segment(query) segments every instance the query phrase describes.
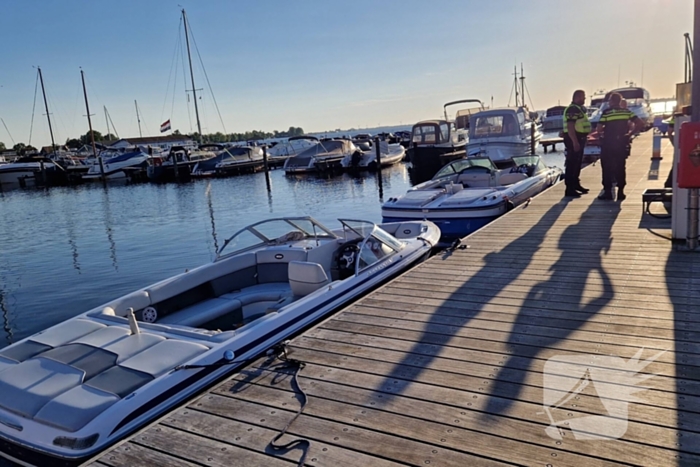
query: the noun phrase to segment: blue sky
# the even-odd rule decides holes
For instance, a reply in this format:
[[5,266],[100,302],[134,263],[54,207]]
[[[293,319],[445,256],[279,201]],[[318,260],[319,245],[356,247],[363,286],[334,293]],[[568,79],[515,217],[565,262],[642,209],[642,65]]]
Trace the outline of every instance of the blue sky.
[[[523,63],[530,96],[537,110],[569,101],[573,89],[584,88],[590,96],[596,89],[611,89],[629,79],[647,88],[653,97],[670,97],[683,77],[683,33],[692,31],[693,2],[689,0],[588,0],[580,2],[556,0],[426,1],[401,0],[305,1],[152,1],[4,0],[0,78],[0,114],[16,143],[29,141],[37,65],[42,66],[57,143],[88,132],[79,69],[85,70],[94,128],[103,133],[107,130],[102,106],[106,106],[120,136],[138,136],[134,99],[138,101],[144,134],[158,134],[159,125],[170,117],[173,128],[187,133],[196,128],[187,103],[181,60],[176,75],[171,70],[178,41],[181,4],[185,9],[225,126],[219,120],[200,65],[195,66],[196,87],[204,89],[200,108],[203,132],[288,129],[300,125],[306,132],[403,124],[440,116],[444,102],[464,98],[479,98],[488,103],[493,95],[495,105],[507,105],[511,89],[513,65]],[[31,143],[36,146],[50,143],[39,93]],[[0,141],[11,147],[10,135],[0,125]]]

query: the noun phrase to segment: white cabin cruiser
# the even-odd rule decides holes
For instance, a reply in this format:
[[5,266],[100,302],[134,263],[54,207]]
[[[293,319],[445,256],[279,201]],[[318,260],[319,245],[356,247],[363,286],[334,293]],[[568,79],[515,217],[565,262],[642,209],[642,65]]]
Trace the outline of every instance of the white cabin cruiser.
[[515,108],[500,108],[487,110],[473,114],[470,118],[469,139],[466,150],[467,156],[482,156],[490,158],[496,166],[510,167],[512,157],[530,154],[531,150],[532,131],[534,126],[535,146],[543,136],[535,122],[531,120],[528,110],[522,106]]
[[13,162],[5,163],[0,164],[0,185],[18,185],[22,182],[19,180],[31,179],[33,180],[36,174],[40,173],[42,169],[42,164],[44,170],[50,171],[63,170],[55,161],[42,156],[28,156],[22,157]]
[[[135,149],[109,158],[104,159],[102,164],[104,172],[105,179],[124,179],[129,177],[131,171],[146,169],[150,156],[139,149]],[[102,176],[99,160],[89,167],[88,172],[81,177],[85,180],[99,180]]]
[[416,186],[402,196],[391,198],[382,205],[383,222],[397,222],[420,219],[427,219],[437,224],[441,230],[443,243],[466,236],[474,231],[557,182],[561,178],[562,170],[557,167],[547,167],[538,155],[513,157],[510,168],[499,170],[490,159],[482,157],[472,157],[453,161],[438,172],[433,179]]
[[0,455],[25,465],[72,465],[83,462],[247,362],[344,304],[427,257],[440,235],[438,227],[430,221],[414,221],[377,225],[367,221],[341,220],[342,228],[333,231],[309,217],[266,220],[249,226],[227,239],[214,261],[115,299],[0,350]]
[[341,167],[341,161],[347,156],[351,156],[356,152],[360,151],[351,140],[343,139],[321,140],[313,146],[286,160],[283,167],[286,173],[308,173],[332,169]]
[[[377,161],[376,148],[372,141],[363,141],[357,145],[360,150],[346,156],[341,160],[341,164],[344,169],[367,170],[377,170]],[[398,163],[404,158],[406,150],[401,144],[390,144],[385,141],[379,141],[380,160],[380,167],[387,167]]]
[[647,130],[653,126],[653,116],[650,104],[650,97],[649,93],[646,89],[639,87],[627,87],[612,90],[605,95],[604,100],[600,107],[590,118],[591,125],[595,128],[601,117],[603,112],[609,108],[609,102],[610,96],[614,93],[619,93],[627,103],[627,108],[644,122],[644,129]]
[[263,168],[264,164],[263,152],[261,147],[253,146],[241,146],[224,148],[215,153],[214,157],[198,162],[192,169],[192,177],[206,177],[235,175],[247,172],[255,172]]

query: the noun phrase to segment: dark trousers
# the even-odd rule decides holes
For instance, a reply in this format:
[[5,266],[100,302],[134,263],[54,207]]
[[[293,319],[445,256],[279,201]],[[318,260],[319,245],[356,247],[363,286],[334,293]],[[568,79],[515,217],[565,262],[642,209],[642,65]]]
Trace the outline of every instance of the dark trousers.
[[616,182],[618,189],[623,189],[626,184],[626,161],[627,157],[626,144],[620,144],[616,145],[603,145],[601,149],[602,185],[605,191],[612,191],[613,182]]
[[565,174],[564,178],[567,191],[572,190],[576,190],[580,185],[580,175],[584,149],[586,141],[586,136],[576,135],[579,143],[579,151],[574,151],[573,144],[567,132],[564,136],[564,142],[566,150],[565,169]]

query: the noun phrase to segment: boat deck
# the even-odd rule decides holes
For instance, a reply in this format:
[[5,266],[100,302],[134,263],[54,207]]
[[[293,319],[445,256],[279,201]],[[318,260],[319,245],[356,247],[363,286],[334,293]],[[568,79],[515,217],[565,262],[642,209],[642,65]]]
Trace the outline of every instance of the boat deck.
[[[494,465],[585,466],[633,465],[700,466],[700,344],[700,255],[672,249],[669,220],[654,218],[640,209],[644,189],[663,186],[672,159],[669,143],[664,140],[664,161],[651,161],[651,132],[635,140],[628,164],[628,199],[621,203],[595,200],[600,186],[600,165],[582,171],[582,182],[592,193],[573,200],[564,199],[562,183],[461,241],[464,248],[439,254],[290,341],[291,357],[306,362],[298,377],[310,400],[280,442],[307,439],[290,450],[274,451],[268,443],[292,419],[304,400],[293,383],[294,367],[267,356],[103,454],[93,465],[123,466],[156,465],[186,466],[201,465],[293,466],[307,450],[307,466],[471,466]],[[612,437],[606,440],[585,440],[586,434]],[[581,417],[611,414],[615,418],[585,419]],[[654,203],[651,211],[665,213],[662,204]],[[647,365],[630,360],[640,352]],[[551,428],[549,415],[562,429]]]

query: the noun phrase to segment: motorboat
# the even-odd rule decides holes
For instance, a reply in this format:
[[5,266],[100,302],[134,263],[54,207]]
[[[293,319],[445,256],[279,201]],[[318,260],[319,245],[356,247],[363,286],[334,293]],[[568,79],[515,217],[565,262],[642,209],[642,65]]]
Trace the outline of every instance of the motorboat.
[[443,107],[444,119],[422,121],[415,124],[412,129],[411,143],[408,150],[409,158],[412,165],[412,175],[414,179],[421,181],[429,180],[437,171],[447,163],[464,156],[468,137],[469,112],[465,114],[466,120],[462,114],[457,115],[459,126],[452,120],[448,118],[447,108],[454,105],[472,103],[478,103],[480,110],[484,108],[482,103],[477,99],[467,99],[446,103]]
[[102,178],[113,180],[129,178],[135,172],[146,170],[150,156],[139,149],[134,149],[102,160],[102,169],[100,166],[99,160],[92,164],[82,178],[85,180],[98,180]]
[[256,146],[242,146],[240,147],[226,147],[216,152],[214,157],[198,162],[192,169],[192,177],[206,177],[236,175],[249,172],[255,172],[263,168],[264,164],[263,148]]
[[627,108],[644,122],[644,130],[647,130],[653,126],[653,115],[650,103],[650,97],[649,93],[646,89],[639,87],[626,87],[612,90],[605,95],[604,100],[600,107],[590,118],[591,125],[595,128],[604,112],[609,108],[609,102],[610,96],[614,93],[619,93],[627,103]]
[[530,118],[530,114],[525,107],[521,107],[498,108],[477,112],[470,117],[469,140],[467,144],[466,152],[469,157],[477,155],[488,157],[494,162],[497,167],[510,167],[512,158],[529,154],[543,136],[535,122]]
[[566,108],[565,106],[553,106],[555,107],[548,108],[542,120],[542,129],[545,131],[559,131],[563,129],[563,122],[564,118],[563,115]]
[[453,161],[441,169],[432,180],[425,182],[410,189],[405,195],[388,199],[382,206],[383,222],[397,222],[421,219],[427,219],[437,224],[441,228],[443,242],[449,242],[466,235],[476,230],[559,181],[563,170],[557,167],[547,167],[538,155],[512,157],[509,168],[499,170],[488,157],[471,157]]
[[288,138],[287,141],[278,143],[267,149],[268,159],[270,166],[278,166],[283,165],[285,160],[295,156],[305,150],[318,144],[319,140],[317,137],[309,135],[301,135]]
[[430,221],[411,221],[378,225],[367,221],[341,220],[338,230],[331,230],[310,217],[286,217],[252,224],[227,239],[212,262],[119,297],[0,350],[0,455],[24,465],[64,465],[81,463],[188,399],[212,383],[248,364],[251,360],[335,310],[427,257],[440,236],[438,227]]
[[308,173],[342,168],[341,161],[347,156],[351,156],[356,152],[362,152],[351,140],[337,138],[339,139],[332,139],[322,140],[313,146],[286,160],[283,167],[286,173]]
[[33,184],[36,175],[42,172],[49,173],[63,171],[62,167],[55,161],[43,156],[24,156],[12,162],[0,164],[0,185],[4,186],[11,185],[18,186],[28,181]]
[[[215,152],[208,146],[201,146],[197,149],[188,149],[181,146],[173,146],[168,153],[162,156],[152,156],[149,160],[147,170],[147,176],[150,181],[159,182],[163,182],[186,179],[190,178],[193,167],[200,162],[208,160],[216,156]],[[212,149],[219,149],[215,147]]]
[[[358,144],[358,146],[361,150],[345,156],[341,161],[342,167],[346,169],[365,170],[377,170],[377,160],[376,147],[372,141],[366,141]],[[386,141],[379,141],[379,167],[387,167],[396,164],[403,160],[406,150],[401,144],[390,144]]]

